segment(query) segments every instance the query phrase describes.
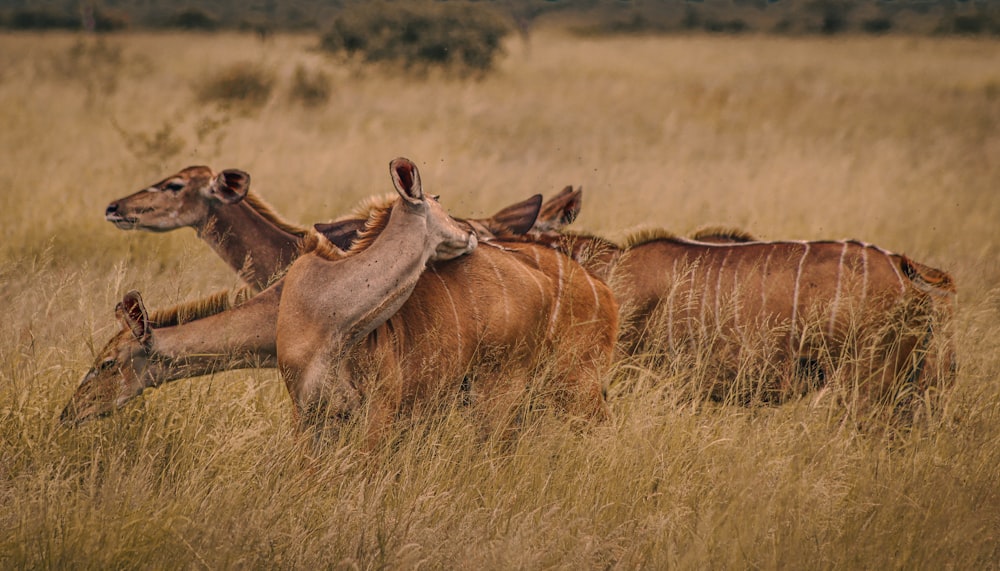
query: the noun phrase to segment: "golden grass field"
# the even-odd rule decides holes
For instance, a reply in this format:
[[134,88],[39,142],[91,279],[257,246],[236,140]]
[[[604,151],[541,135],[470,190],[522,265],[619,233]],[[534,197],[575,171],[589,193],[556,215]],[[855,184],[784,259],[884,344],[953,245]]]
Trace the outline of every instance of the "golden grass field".
[[[551,31],[535,34],[529,51],[514,41],[497,73],[483,80],[421,79],[345,69],[312,50],[315,38],[279,36],[266,44],[242,35],[116,35],[97,48],[92,38],[57,34],[0,36],[0,395],[0,568],[797,568],[988,569],[1000,562],[1000,71],[1000,42],[965,39],[706,37],[579,39]],[[386,164],[400,154],[418,162],[425,186],[457,216],[483,215],[536,192],[550,194],[568,183],[585,187],[585,206],[577,227],[619,238],[640,227],[662,227],[682,234],[708,224],[736,225],[767,239],[859,238],[953,273],[960,290],[956,329],[961,367],[956,385],[937,414],[901,431],[869,432],[845,422],[833,403],[811,399],[760,409],[688,402],[676,395],[677,372],[616,370],[616,383],[641,382],[644,388],[614,393],[611,423],[582,432],[543,418],[505,447],[482,442],[460,410],[402,428],[393,448],[363,453],[353,432],[310,451],[297,446],[290,401],[275,370],[232,372],[164,385],[113,416],[71,430],[57,426],[58,414],[101,346],[117,329],[112,308],[126,290],[138,288],[151,308],[164,306],[238,284],[226,267],[188,229],[161,235],[121,232],[102,219],[105,205],[191,164],[242,168],[253,174],[253,188],[292,221],[307,223],[333,218],[366,195],[391,191]],[[277,74],[275,91],[265,107],[249,113],[198,103],[198,85],[239,62],[253,62]],[[307,108],[289,98],[290,78],[298,65],[331,73],[334,93],[325,107]]]

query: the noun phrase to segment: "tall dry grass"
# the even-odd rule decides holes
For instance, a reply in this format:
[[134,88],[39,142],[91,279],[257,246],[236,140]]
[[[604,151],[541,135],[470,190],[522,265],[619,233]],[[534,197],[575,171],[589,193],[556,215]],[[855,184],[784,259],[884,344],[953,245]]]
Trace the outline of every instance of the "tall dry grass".
[[[109,38],[100,50],[72,35],[8,35],[0,37],[0,293],[5,314],[0,330],[0,564],[6,568],[207,567],[538,567],[989,568],[1000,559],[1000,359],[998,351],[1000,176],[1000,43],[986,41],[926,39],[648,38],[578,39],[540,32],[527,53],[514,43],[498,74],[478,82],[422,81],[337,70],[312,51],[313,38],[278,37],[264,45],[244,36],[128,35]],[[619,367],[614,379],[637,387],[615,392],[612,423],[581,432],[542,416],[511,443],[483,441],[462,409],[402,423],[392,445],[365,455],[351,430],[315,448],[297,446],[288,398],[274,370],[234,372],[175,383],[150,392],[118,415],[68,431],[54,422],[95,352],[116,329],[111,308],[125,290],[137,288],[154,308],[235,284],[235,277],[187,230],[164,235],[122,233],[101,219],[106,203],[192,163],[248,169],[255,189],[295,222],[332,218],[364,195],[389,190],[385,164],[399,154],[418,161],[426,185],[457,215],[479,215],[532,194],[580,183],[587,193],[580,227],[618,237],[639,226],[661,226],[681,233],[709,223],[735,224],[766,238],[861,238],[953,272],[961,291],[956,325],[962,370],[941,415],[889,436],[855,429],[827,400],[753,409],[691,401],[678,390],[699,370]],[[198,103],[199,86],[245,61],[274,72],[275,88],[263,107],[249,111]],[[298,68],[329,74],[330,98],[323,106],[303,106],[288,92]]]

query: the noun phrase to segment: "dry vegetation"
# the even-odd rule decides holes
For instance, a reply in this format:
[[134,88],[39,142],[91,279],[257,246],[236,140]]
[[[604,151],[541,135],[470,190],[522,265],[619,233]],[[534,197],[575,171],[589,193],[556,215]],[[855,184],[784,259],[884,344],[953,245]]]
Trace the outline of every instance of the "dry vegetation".
[[[448,567],[921,568],[988,568],[1000,561],[1000,264],[1000,199],[1000,42],[898,38],[791,39],[706,37],[579,39],[539,32],[528,53],[513,43],[497,74],[477,82],[408,79],[343,71],[310,50],[316,40],[281,36],[262,44],[247,36],[122,35],[99,48],[72,35],[0,35],[0,296],[5,314],[0,337],[0,568]],[[364,455],[351,431],[310,451],[296,445],[289,400],[274,370],[235,372],[179,382],[151,391],[118,415],[67,431],[54,421],[99,347],[115,330],[112,307],[126,289],[139,288],[150,306],[166,305],[235,284],[235,278],[188,230],[160,235],[121,232],[102,220],[104,205],[190,163],[249,170],[255,188],[293,221],[332,219],[364,195],[390,190],[384,166],[398,154],[417,159],[427,187],[458,215],[482,215],[528,195],[581,183],[587,196],[580,227],[619,237],[640,226],[661,226],[683,233],[712,222],[740,226],[766,238],[861,238],[953,272],[960,287],[958,334],[962,371],[942,413],[902,432],[861,432],[826,399],[758,409],[688,402],[674,388],[699,371],[618,368],[614,401],[614,422],[581,433],[544,417],[508,446],[481,441],[461,410],[402,424],[393,447]],[[267,101],[245,110],[200,101],[205,83],[248,61],[275,78]],[[292,92],[298,72],[329,78],[327,102],[305,106]]]

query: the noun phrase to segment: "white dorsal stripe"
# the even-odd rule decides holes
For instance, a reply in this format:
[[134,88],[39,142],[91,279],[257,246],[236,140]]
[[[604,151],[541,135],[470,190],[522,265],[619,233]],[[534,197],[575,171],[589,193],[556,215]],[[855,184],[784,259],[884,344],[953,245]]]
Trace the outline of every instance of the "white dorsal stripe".
[[717,330],[721,332],[722,325],[721,314],[721,285],[723,274],[725,270],[727,262],[733,250],[728,248],[727,252],[720,265],[716,282],[715,305],[715,317]]
[[489,263],[497,279],[496,283],[500,286],[502,294],[505,322],[510,322],[510,317],[509,302],[504,279],[499,269],[492,259],[487,256],[483,256]]
[[462,354],[463,346],[463,342],[461,332],[461,323],[456,304],[444,279],[439,274],[434,266],[430,266],[433,274],[439,281],[444,289],[447,298],[450,304],[455,322],[455,333],[458,345],[457,354]]
[[888,263],[893,270],[899,282],[900,290],[900,294],[905,294],[906,290],[905,284],[905,280],[891,256],[889,252],[881,251],[886,258]]
[[733,269],[733,284],[730,302],[733,308],[733,325],[737,333],[741,340],[743,347],[748,347],[746,332],[748,327],[745,325],[741,327],[740,322],[741,321],[740,308],[741,303],[738,276],[738,272],[739,264],[737,263]]
[[828,327],[828,335],[832,338],[834,333],[839,301],[841,296],[842,278],[845,259],[846,254],[849,248],[849,243],[844,241],[838,265],[836,284],[835,295],[831,307],[831,314]]
[[862,289],[859,308],[864,308],[866,299],[869,278],[868,255],[868,246],[862,243],[861,247],[862,255],[863,272]]
[[696,266],[692,265],[685,273],[685,279],[690,278],[691,282],[688,288],[688,300],[683,314],[687,328],[689,340],[694,340],[695,336],[692,324],[691,312],[695,302],[695,278]]
[[593,280],[588,271],[581,268],[576,271],[583,271],[583,274],[591,290],[594,301],[594,308],[592,320],[596,321],[600,315],[600,300]]
[[668,295],[667,305],[668,307],[668,340],[669,346],[672,352],[677,353],[674,335],[674,296],[679,286],[677,270],[678,262],[678,258],[675,258],[673,262],[671,286]]
[[546,336],[551,338],[555,330],[561,304],[561,300],[564,276],[563,275],[564,270],[563,267],[562,255],[556,253],[557,271],[556,296],[552,311],[550,316],[549,327]]
[[[535,284],[540,294],[540,296],[543,300],[546,296],[544,287],[536,275],[536,271],[532,268],[526,267],[525,264],[519,261],[517,265],[523,271],[530,277]],[[538,260],[537,256],[533,251],[536,261]],[[519,252],[523,252],[523,250],[519,250]]]
[[768,267],[775,248],[773,247],[769,249],[767,257],[765,259],[761,274],[761,312],[766,312],[767,298],[767,287],[766,287],[768,276]]
[[800,292],[800,284],[804,263],[809,252],[811,244],[803,242],[804,250],[799,262],[797,270],[793,296],[793,301],[791,323],[791,332],[789,340],[790,348],[794,353],[796,349],[796,345],[800,345],[795,338],[797,331],[797,314]]
[[699,301],[699,331],[700,339],[704,342],[707,338],[708,325],[707,322],[707,315],[708,295],[710,284],[711,273],[712,267],[710,263],[706,263],[704,258],[700,258],[698,267],[696,265],[696,271],[704,266],[703,284],[701,297]]

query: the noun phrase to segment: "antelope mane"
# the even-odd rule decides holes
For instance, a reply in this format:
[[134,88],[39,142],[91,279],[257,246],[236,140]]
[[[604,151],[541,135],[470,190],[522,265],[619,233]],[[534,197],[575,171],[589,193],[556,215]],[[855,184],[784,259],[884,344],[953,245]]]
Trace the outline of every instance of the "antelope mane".
[[220,313],[245,302],[255,293],[251,286],[243,286],[236,289],[230,289],[219,291],[202,298],[161,309],[153,310],[150,314],[149,319],[154,328],[170,327],[211,316]]
[[651,229],[642,229],[631,234],[626,238],[624,248],[629,249],[642,244],[660,240],[681,241],[683,239],[675,234],[666,230],[656,228]]
[[310,231],[299,240],[299,255],[310,253],[331,261],[342,259],[346,255],[350,255],[367,249],[383,231],[388,224],[395,200],[391,200],[389,194],[381,197],[370,197],[365,199],[354,209],[353,213],[340,218],[338,220],[366,218],[365,225],[347,251],[343,251],[318,232]]
[[746,231],[735,227],[715,226],[708,226],[696,230],[691,236],[691,240],[701,240],[714,238],[721,239],[733,242],[741,243],[758,241],[757,237]]
[[262,198],[251,191],[247,193],[243,200],[268,221],[280,229],[284,231],[299,237],[305,237],[310,231],[309,229],[292,223],[286,220],[279,215],[271,205]]

